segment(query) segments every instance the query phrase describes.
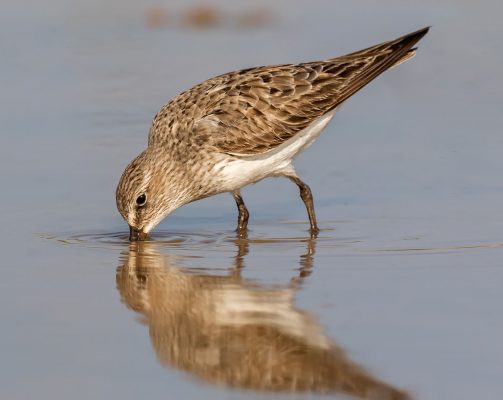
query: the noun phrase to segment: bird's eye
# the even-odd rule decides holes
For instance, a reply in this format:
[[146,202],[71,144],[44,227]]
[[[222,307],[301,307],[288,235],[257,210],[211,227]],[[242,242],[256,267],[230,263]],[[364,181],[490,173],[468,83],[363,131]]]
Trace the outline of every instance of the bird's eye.
[[137,197],[136,202],[137,205],[140,206],[140,207],[145,205],[146,203],[146,196],[145,194],[141,194],[141,195]]

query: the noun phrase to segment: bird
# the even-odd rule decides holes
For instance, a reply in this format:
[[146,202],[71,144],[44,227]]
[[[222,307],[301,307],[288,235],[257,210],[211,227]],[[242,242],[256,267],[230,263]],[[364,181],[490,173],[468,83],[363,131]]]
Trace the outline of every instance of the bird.
[[292,162],[297,155],[313,143],[332,118],[342,103],[386,70],[408,61],[416,54],[415,44],[428,32],[429,26],[419,30],[365,49],[327,60],[302,63],[262,66],[234,71],[211,78],[183,92],[166,103],[155,116],[149,131],[147,148],[128,164],[120,178],[116,191],[116,203],[118,210],[129,226],[130,241],[149,239],[150,230],[176,209],[186,204],[221,193],[232,193],[238,209],[237,231],[240,236],[247,233],[249,214],[240,190],[244,187],[268,177],[286,177],[298,186],[309,220],[311,237],[316,238],[319,232],[311,189],[297,174]]

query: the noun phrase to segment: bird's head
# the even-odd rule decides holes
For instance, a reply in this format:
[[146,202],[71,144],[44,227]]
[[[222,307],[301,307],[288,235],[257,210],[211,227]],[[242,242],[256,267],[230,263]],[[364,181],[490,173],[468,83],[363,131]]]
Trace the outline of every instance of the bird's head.
[[173,168],[160,149],[148,148],[133,160],[126,168],[121,177],[116,190],[116,202],[118,210],[130,227],[130,240],[143,240],[147,238],[150,231],[163,219],[175,209],[184,203],[183,196],[178,185],[174,184],[172,177]]

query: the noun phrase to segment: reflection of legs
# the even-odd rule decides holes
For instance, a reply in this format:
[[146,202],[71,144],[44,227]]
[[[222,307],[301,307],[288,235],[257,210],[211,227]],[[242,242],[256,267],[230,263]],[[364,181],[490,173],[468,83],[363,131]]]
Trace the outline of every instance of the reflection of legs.
[[307,211],[310,223],[310,227],[311,237],[313,238],[317,237],[319,230],[317,224],[314,208],[313,199],[311,191],[308,185],[306,184],[296,176],[286,176],[291,180],[299,187],[300,192],[300,196],[304,203]]
[[238,217],[237,232],[239,233],[243,233],[247,230],[247,226],[249,217],[249,213],[246,207],[243,199],[241,195],[239,190],[232,193],[237,205],[239,213]]
[[249,244],[246,230],[239,232],[236,238],[235,243],[237,247],[237,253],[235,257],[234,267],[232,270],[232,275],[239,280],[241,279],[241,270],[245,267],[244,260],[245,256],[249,253]]
[[306,242],[307,246],[307,250],[305,254],[300,256],[300,267],[299,271],[300,271],[299,277],[302,278],[309,276],[311,274],[313,266],[315,250],[315,240],[309,239]]
[[[307,277],[311,275],[314,265],[314,258],[316,247],[316,240],[310,238],[305,240],[306,248],[306,252],[300,256],[298,272],[297,276],[291,279],[290,283],[290,287],[294,289],[298,288]],[[237,280],[241,280],[241,272],[245,266],[244,260],[249,252],[249,242],[246,231],[242,234],[238,234],[234,242],[237,248],[237,252],[234,261],[231,275]]]
[[299,275],[291,280],[291,286],[296,289],[304,280],[306,278],[311,274],[314,264],[314,259],[316,240],[311,239],[307,239],[306,242],[307,250],[306,248],[306,253],[300,256],[299,269]]

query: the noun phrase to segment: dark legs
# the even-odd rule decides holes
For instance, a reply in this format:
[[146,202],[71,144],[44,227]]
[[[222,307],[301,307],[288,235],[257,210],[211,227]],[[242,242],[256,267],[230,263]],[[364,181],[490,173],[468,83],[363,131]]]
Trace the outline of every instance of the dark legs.
[[318,236],[319,230],[317,223],[315,214],[312,194],[310,189],[308,185],[306,184],[296,176],[288,176],[288,178],[294,182],[299,188],[300,192],[300,196],[304,203],[308,214],[310,225],[310,229],[311,237],[314,238]]
[[236,191],[232,193],[237,205],[239,213],[238,218],[238,222],[236,231],[241,235],[246,233],[249,216],[249,213],[246,207],[243,199],[239,191]]
[[[316,238],[319,232],[319,228],[318,228],[315,214],[312,194],[308,185],[295,175],[288,175],[287,177],[295,183],[299,188],[300,192],[300,196],[304,203],[309,217],[311,238]],[[249,217],[249,213],[246,207],[243,199],[239,191],[234,191],[232,193],[237,205],[239,211],[237,228],[238,236],[242,237],[246,236],[247,226]]]

